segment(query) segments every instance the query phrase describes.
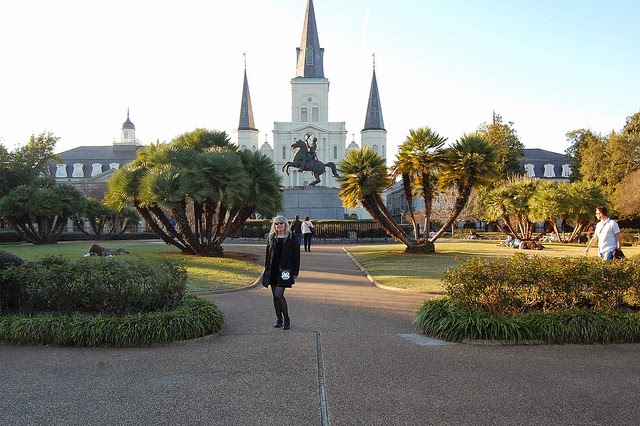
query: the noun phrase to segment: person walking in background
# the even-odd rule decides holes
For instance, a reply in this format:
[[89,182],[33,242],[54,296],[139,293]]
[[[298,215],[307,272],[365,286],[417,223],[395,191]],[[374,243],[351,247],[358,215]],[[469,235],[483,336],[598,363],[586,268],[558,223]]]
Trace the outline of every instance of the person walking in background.
[[597,242],[599,256],[604,260],[613,260],[613,251],[621,248],[620,231],[619,227],[616,221],[612,220],[608,217],[608,211],[606,207],[602,206],[598,206],[595,213],[596,217],[599,221],[596,225],[594,233],[584,252],[587,256],[591,246]]
[[314,226],[310,220],[309,216],[306,216],[301,226],[304,243],[304,250],[310,252],[311,250],[311,243],[312,237],[314,233]]
[[297,213],[295,216],[295,220],[291,223],[291,228],[293,232],[297,238],[300,246],[301,244],[302,246],[302,228],[301,230],[302,221],[300,221],[299,216]]
[[300,261],[300,245],[297,238],[291,231],[289,224],[284,216],[279,215],[274,218],[268,237],[265,260],[265,266],[261,283],[265,287],[271,286],[276,317],[275,328],[283,327],[284,331],[290,329],[290,320],[287,303],[284,294],[285,289],[293,285],[299,273]]

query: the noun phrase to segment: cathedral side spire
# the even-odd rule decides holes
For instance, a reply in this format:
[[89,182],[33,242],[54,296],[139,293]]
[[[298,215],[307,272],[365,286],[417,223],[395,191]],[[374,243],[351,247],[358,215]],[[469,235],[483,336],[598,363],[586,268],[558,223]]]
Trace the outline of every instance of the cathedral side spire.
[[259,149],[259,133],[255,126],[253,113],[250,95],[246,67],[246,53],[243,53],[244,59],[244,75],[240,114],[238,132],[238,146],[242,149],[246,149],[254,151],[254,152]]
[[375,69],[375,55],[374,57],[373,75],[372,79],[368,104],[364,127],[363,130],[385,130],[379,94]]
[[297,62],[296,77],[311,78],[324,78],[323,61],[323,57],[324,49],[320,48],[314,9],[312,0],[308,0],[300,47],[297,50]]
[[245,62],[244,78],[243,87],[239,125],[238,130],[255,130],[255,126],[253,113],[246,70],[246,64]]

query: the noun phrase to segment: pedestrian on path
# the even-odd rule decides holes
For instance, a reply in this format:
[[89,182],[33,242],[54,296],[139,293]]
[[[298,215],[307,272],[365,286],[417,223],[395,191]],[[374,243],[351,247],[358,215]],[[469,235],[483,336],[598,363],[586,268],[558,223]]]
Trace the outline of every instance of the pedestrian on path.
[[608,211],[606,207],[602,206],[597,206],[595,213],[596,217],[599,221],[596,226],[595,231],[584,252],[587,256],[591,246],[597,242],[599,256],[604,260],[613,260],[614,256],[613,255],[614,250],[621,249],[620,230],[616,221],[611,220],[608,216]]
[[304,250],[310,252],[311,250],[311,241],[314,234],[314,226],[310,220],[309,216],[306,216],[301,226],[304,243]]
[[297,238],[300,246],[301,244],[302,246],[302,230],[301,225],[302,227],[302,220],[301,222],[298,214],[295,215],[295,220],[291,223],[291,228],[293,232]]
[[285,289],[293,285],[299,273],[300,259],[300,245],[297,238],[291,231],[289,224],[284,216],[279,215],[274,218],[270,230],[266,249],[265,264],[262,281],[264,287],[271,286],[276,317],[275,328],[283,327],[284,331],[290,329],[290,320],[287,303],[284,294]]

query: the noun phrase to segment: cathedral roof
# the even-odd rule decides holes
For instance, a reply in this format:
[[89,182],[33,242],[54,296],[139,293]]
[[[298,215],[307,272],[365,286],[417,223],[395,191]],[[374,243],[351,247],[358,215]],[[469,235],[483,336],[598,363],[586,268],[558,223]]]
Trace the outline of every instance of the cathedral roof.
[[323,63],[323,50],[320,46],[319,41],[313,4],[313,0],[308,0],[300,47],[297,50],[297,62],[296,77],[311,78],[324,78]]
[[374,68],[366,116],[363,130],[385,130],[377,82],[375,68]]
[[246,70],[245,68],[244,75],[244,79],[242,96],[241,105],[239,124],[238,130],[256,130],[254,120],[251,101],[248,82]]

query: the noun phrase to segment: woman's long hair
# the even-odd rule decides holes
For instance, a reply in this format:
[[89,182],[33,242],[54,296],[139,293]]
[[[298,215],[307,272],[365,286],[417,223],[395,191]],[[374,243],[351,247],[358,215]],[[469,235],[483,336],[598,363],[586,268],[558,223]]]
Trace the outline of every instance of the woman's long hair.
[[282,215],[278,215],[273,219],[268,237],[270,239],[278,234],[275,228],[275,223],[278,222],[284,222],[285,224],[285,237],[288,237],[291,233],[290,225],[286,218]]

